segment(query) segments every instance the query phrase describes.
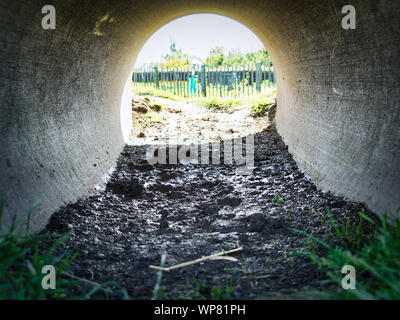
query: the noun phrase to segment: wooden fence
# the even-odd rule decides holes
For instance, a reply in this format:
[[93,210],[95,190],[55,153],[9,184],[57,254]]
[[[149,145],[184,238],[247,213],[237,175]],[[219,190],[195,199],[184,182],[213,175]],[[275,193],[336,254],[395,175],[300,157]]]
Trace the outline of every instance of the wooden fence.
[[261,92],[263,88],[276,86],[276,79],[273,65],[258,64],[230,67],[223,67],[191,66],[165,69],[156,67],[139,69],[134,69],[132,79],[135,87],[146,88],[153,88],[169,92],[175,95],[185,97],[208,97],[219,96],[217,97],[248,95]]

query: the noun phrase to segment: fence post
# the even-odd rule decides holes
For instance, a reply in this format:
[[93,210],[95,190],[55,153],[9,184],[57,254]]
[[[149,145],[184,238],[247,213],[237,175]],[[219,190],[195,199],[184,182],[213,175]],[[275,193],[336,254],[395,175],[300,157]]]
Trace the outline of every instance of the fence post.
[[256,90],[258,93],[261,92],[261,63],[257,63],[256,66]]
[[207,66],[203,65],[201,67],[201,82],[202,92],[205,98],[207,96],[206,81],[206,67]]
[[[276,84],[276,79],[275,68],[272,66],[272,72],[271,77],[272,75],[272,81],[274,87]],[[272,65],[272,62],[270,62],[271,64]]]
[[156,67],[158,66],[154,67],[155,76],[154,78],[155,84],[155,86],[158,90],[159,86],[159,76],[158,67]]

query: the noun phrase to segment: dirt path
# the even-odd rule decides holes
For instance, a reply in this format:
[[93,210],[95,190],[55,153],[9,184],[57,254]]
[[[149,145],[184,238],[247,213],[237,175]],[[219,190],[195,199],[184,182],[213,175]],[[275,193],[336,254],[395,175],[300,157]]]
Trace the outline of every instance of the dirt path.
[[[251,109],[247,106],[240,106],[234,107],[227,112],[214,112],[206,108],[185,101],[179,102],[161,98],[151,97],[151,103],[146,103],[142,97],[135,98],[133,117],[134,129],[130,138],[129,145],[159,144],[163,143],[178,144],[184,144],[220,141],[233,138],[242,137],[259,132],[266,128],[269,123],[268,118],[264,117],[255,118],[251,116]],[[152,110],[147,106],[157,104],[162,105],[162,112],[157,112]],[[144,137],[139,137],[140,133],[144,133]],[[147,113],[143,113],[145,108]],[[142,112],[134,112],[138,110]]]
[[[73,234],[63,249],[79,250],[80,254],[71,267],[75,275],[98,282],[114,281],[126,288],[132,299],[150,299],[157,277],[156,271],[149,269],[149,265],[159,265],[162,254],[167,254],[166,267],[241,246],[245,249],[236,255],[237,262],[219,260],[207,262],[163,274],[159,299],[195,298],[214,298],[249,299],[279,297],[315,286],[322,288],[318,283],[318,272],[304,256],[291,256],[292,252],[304,250],[309,247],[305,237],[288,229],[296,228],[326,239],[333,230],[324,210],[324,206],[329,206],[339,226],[343,225],[348,220],[353,223],[357,222],[357,211],[366,209],[360,204],[353,203],[320,191],[299,169],[273,126],[269,126],[256,134],[255,169],[251,176],[236,175],[236,165],[149,165],[146,160],[146,149],[150,143],[167,141],[172,138],[179,142],[196,141],[198,131],[206,138],[225,139],[232,137],[231,127],[235,132],[245,128],[250,130],[251,121],[258,121],[259,128],[268,123],[266,119],[241,121],[233,123],[229,120],[218,120],[221,115],[194,108],[187,110],[184,104],[171,104],[159,115],[169,121],[174,118],[183,131],[171,137],[160,121],[145,132],[146,138],[137,138],[137,131],[133,134],[131,142],[121,154],[115,170],[105,190],[64,208],[54,215],[46,231],[62,233],[72,230]],[[214,119],[216,132],[202,127],[211,121],[207,119]],[[235,117],[245,110],[238,110],[229,116]],[[122,298],[116,291],[113,298]],[[222,287],[222,293],[217,290],[218,286]]]

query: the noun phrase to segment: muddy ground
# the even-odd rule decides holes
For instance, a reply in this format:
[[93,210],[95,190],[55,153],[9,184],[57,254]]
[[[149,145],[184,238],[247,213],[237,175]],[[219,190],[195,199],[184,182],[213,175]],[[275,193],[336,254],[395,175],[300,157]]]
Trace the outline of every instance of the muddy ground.
[[[299,229],[326,240],[333,231],[324,208],[329,207],[339,226],[348,220],[353,223],[358,222],[357,211],[367,211],[362,204],[350,202],[319,190],[298,168],[274,127],[266,118],[249,120],[247,115],[233,123],[231,117],[237,116],[236,111],[228,114],[226,119],[219,121],[220,114],[209,114],[222,129],[202,128],[209,121],[205,115],[194,111],[193,116],[203,119],[190,121],[182,117],[186,106],[177,104],[172,112],[170,107],[164,107],[159,117],[167,121],[141,122],[139,132],[133,131],[131,144],[126,146],[107,185],[104,190],[63,208],[52,217],[46,231],[64,234],[72,230],[72,236],[60,250],[72,249],[80,252],[70,269],[76,276],[99,283],[114,281],[126,289],[132,299],[151,299],[158,272],[149,269],[149,265],[159,265],[162,253],[167,255],[166,267],[226,250],[243,247],[243,251],[232,255],[238,262],[220,260],[210,261],[169,272],[163,272],[159,299],[205,298],[255,299],[291,297],[299,297],[298,293],[313,288],[325,290],[318,271],[305,256],[292,256],[291,253],[309,248],[307,238],[288,229]],[[255,168],[251,175],[238,175],[235,164],[206,165],[202,164],[149,165],[146,159],[147,146],[156,143],[164,144],[167,138],[177,142],[197,141],[198,133],[193,126],[201,130],[206,141],[231,139],[239,127],[257,131],[255,138]],[[177,117],[184,129],[175,132],[174,140],[167,134],[172,132],[164,128],[170,116]],[[123,298],[117,289],[111,298]],[[149,113],[134,112],[136,119]],[[219,294],[216,289],[220,285],[223,291]],[[221,157],[225,156],[221,144]]]
[[[220,142],[227,139],[233,139],[260,132],[270,124],[268,117],[251,117],[251,108],[247,105],[234,106],[222,112],[215,112],[203,107],[189,101],[174,101],[166,99],[154,97],[136,97],[133,103],[133,128],[129,144],[134,145],[159,144],[183,144],[213,142]],[[154,111],[151,107],[155,105],[163,106],[161,112]],[[150,104],[146,99],[150,99]]]

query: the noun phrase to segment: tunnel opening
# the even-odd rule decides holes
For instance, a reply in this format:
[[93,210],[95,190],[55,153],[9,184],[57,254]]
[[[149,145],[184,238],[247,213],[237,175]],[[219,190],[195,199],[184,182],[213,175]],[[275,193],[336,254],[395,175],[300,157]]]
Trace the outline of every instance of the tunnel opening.
[[[132,75],[133,90],[135,97],[132,104],[133,129],[128,144],[158,143],[162,141],[168,144],[187,143],[209,143],[242,137],[262,131],[272,119],[272,115],[276,108],[276,72],[270,56],[260,39],[242,24],[225,16],[210,14],[196,14],[182,17],[168,23],[151,36],[139,53]],[[151,133],[145,132],[152,129]]]

